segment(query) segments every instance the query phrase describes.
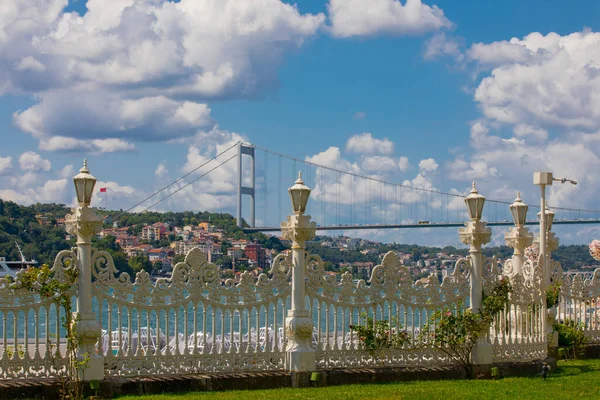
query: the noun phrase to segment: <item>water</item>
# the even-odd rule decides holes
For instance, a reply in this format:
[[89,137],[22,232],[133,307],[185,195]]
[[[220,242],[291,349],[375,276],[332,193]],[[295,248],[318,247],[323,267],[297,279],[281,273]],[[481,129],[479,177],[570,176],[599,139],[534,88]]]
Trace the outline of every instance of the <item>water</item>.
[[[194,325],[194,311],[191,305],[185,309],[181,305],[177,310],[177,318],[175,309],[157,311],[152,311],[141,310],[138,323],[138,309],[122,307],[120,329],[127,332],[130,326],[133,333],[145,327],[158,328],[169,336],[174,336],[176,331],[187,336],[200,331],[221,335],[232,331],[246,333],[252,328],[264,327],[265,325],[282,327],[290,305],[289,297],[284,308],[282,300],[276,306],[272,304],[266,309],[262,306],[257,313],[255,308],[249,310],[241,307],[232,312],[200,303],[196,310],[196,325]],[[312,317],[315,328],[320,325],[321,332],[348,331],[350,325],[359,323],[360,309],[351,310],[347,309],[344,314],[339,307],[336,321],[332,306],[327,314],[323,305],[320,322],[316,306],[313,310]],[[397,315],[402,328],[412,330],[414,321],[417,328],[427,320],[427,312],[415,312],[401,304],[398,308],[394,302],[391,308],[392,316]],[[40,309],[38,320],[39,325],[38,330],[39,337],[45,340],[46,324],[49,324],[50,337],[55,337],[57,328],[56,305],[49,307],[49,319],[44,308]],[[118,308],[114,305],[110,313],[105,301],[100,319],[101,328],[106,331],[114,331],[119,329],[119,319]],[[25,338],[25,313],[20,310],[17,314],[17,338]],[[28,310],[27,336],[31,339],[35,337],[35,325],[34,310]],[[7,312],[6,334],[10,340],[15,336],[13,312]],[[388,319],[387,307],[382,314],[382,308],[370,309],[370,317],[374,313],[377,320]],[[64,320],[64,312],[61,308],[60,325],[59,337],[64,337],[65,329],[61,326]],[[93,311],[98,312],[98,303],[94,298]],[[4,319],[0,317],[0,333],[4,328]],[[206,321],[203,320],[206,311]],[[109,313],[111,322],[109,325]],[[177,330],[175,325],[177,319]]]

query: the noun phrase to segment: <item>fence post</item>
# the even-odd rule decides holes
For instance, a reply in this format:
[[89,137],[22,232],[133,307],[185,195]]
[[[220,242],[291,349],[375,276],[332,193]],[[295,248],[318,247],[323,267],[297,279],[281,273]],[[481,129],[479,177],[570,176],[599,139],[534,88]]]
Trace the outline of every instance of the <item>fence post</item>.
[[286,350],[286,368],[291,371],[298,372],[307,372],[316,370],[316,356],[311,344],[313,329],[313,323],[305,306],[305,242],[314,238],[316,231],[316,223],[310,221],[311,217],[304,215],[311,189],[305,186],[300,172],[299,176],[294,185],[288,189],[292,202],[294,215],[287,216],[287,220],[281,223],[282,234],[284,238],[292,241],[292,258],[293,262],[292,283],[291,306],[287,313],[286,324],[287,345]]
[[[471,269],[470,278],[470,296],[471,308],[473,312],[479,312],[482,304],[482,287],[483,257],[481,251],[481,246],[491,240],[491,229],[487,228],[485,222],[480,221],[482,214],[485,197],[479,194],[473,181],[472,190],[465,200],[471,221],[465,222],[465,228],[460,229],[459,234],[461,242],[470,246]],[[473,349],[472,359],[474,364],[492,364],[492,345],[487,340],[488,332],[482,332],[476,344]]]
[[520,193],[517,193],[517,196],[514,202],[509,206],[515,223],[515,227],[512,227],[505,235],[505,241],[506,245],[514,249],[514,253],[512,257],[512,272],[509,274],[512,276],[523,273],[524,254],[525,248],[530,246],[533,242],[533,235],[529,232],[528,228],[524,226],[528,209],[528,205],[523,202],[520,197]]
[[78,204],[65,218],[66,228],[68,232],[77,236],[77,267],[79,271],[78,280],[77,313],[78,358],[82,360],[87,353],[90,357],[86,367],[82,372],[82,379],[86,381],[97,380],[102,380],[104,376],[104,357],[96,351],[96,343],[100,340],[101,330],[96,318],[96,314],[92,309],[91,264],[91,236],[101,231],[103,218],[93,208],[89,207],[96,179],[90,174],[88,168],[86,159],[83,166],[74,178],[74,182],[77,194]]

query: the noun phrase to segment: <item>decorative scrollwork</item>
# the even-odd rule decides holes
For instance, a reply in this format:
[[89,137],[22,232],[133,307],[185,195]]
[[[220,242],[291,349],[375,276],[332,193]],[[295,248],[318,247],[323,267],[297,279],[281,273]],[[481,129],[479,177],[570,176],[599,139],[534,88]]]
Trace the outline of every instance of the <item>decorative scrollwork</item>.
[[200,249],[194,248],[186,256],[185,261],[175,265],[170,278],[160,278],[153,281],[145,270],[137,273],[133,282],[126,272],[119,274],[109,253],[104,251],[94,251],[92,255],[92,273],[95,279],[93,289],[107,297],[111,297],[130,304],[149,306],[177,305],[193,299],[205,299],[221,304],[258,304],[274,297],[287,295],[290,291],[291,261],[288,256],[280,255],[275,258],[269,275],[261,273],[256,280],[247,272],[241,275],[239,282],[228,279],[224,281],[220,278],[218,267],[214,264],[207,261],[205,254]]
[[452,303],[465,298],[468,294],[469,263],[466,258],[458,261],[452,274],[445,277],[441,284],[436,275],[432,275],[424,282],[413,282],[408,268],[402,264],[395,252],[388,252],[383,258],[382,263],[374,267],[368,283],[361,279],[354,283],[349,272],[342,275],[340,282],[336,282],[335,277],[327,274],[324,268],[322,260],[316,255],[308,255],[306,268],[307,278],[307,293],[312,296],[333,301],[343,307],[364,307],[389,301],[397,301],[417,307],[422,306],[432,307]]

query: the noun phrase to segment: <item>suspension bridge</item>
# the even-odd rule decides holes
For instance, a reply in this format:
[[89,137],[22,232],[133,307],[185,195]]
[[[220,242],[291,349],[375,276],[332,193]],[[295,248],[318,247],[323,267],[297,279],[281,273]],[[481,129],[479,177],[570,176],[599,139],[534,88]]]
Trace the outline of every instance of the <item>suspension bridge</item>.
[[[237,142],[215,156],[132,207],[128,212],[162,193],[162,197],[144,210],[148,210],[220,168],[225,168],[236,178],[236,223],[246,232],[272,232],[280,230],[280,223],[290,211],[287,189],[297,178],[298,172],[302,173],[303,180],[312,190],[306,212],[317,222],[319,231],[366,229],[412,229],[461,227],[468,218],[463,200],[466,194],[454,190],[447,192],[435,189],[427,180],[422,186],[416,186],[409,181],[393,182],[384,179],[379,175],[365,175],[356,164],[347,163],[341,167],[321,164],[308,160],[303,160],[256,145]],[[555,214],[554,224],[600,224],[600,210],[559,207],[550,207]],[[509,206],[514,199],[492,199],[487,197],[484,212],[484,220],[491,226],[513,225]],[[526,225],[539,225],[536,215],[540,209],[539,204],[529,204],[531,218]],[[530,190],[538,190],[532,185]]]

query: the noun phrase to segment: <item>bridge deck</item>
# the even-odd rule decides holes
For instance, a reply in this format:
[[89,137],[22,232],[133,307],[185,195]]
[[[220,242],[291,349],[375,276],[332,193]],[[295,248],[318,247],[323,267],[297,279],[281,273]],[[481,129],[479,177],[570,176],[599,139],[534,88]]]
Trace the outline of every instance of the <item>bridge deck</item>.
[[[451,222],[447,223],[443,222],[427,222],[429,223],[407,224],[391,224],[349,225],[316,226],[318,231],[331,230],[345,230],[388,229],[423,228],[440,228],[461,227],[465,226],[465,222]],[[554,220],[552,225],[594,224],[600,223],[600,219],[590,219],[588,220]],[[280,231],[281,227],[247,227],[243,228],[244,233],[261,232],[271,232]],[[487,226],[512,226],[515,224],[511,221],[502,221],[498,222],[488,222]],[[524,225],[539,225],[539,221],[527,221]]]

